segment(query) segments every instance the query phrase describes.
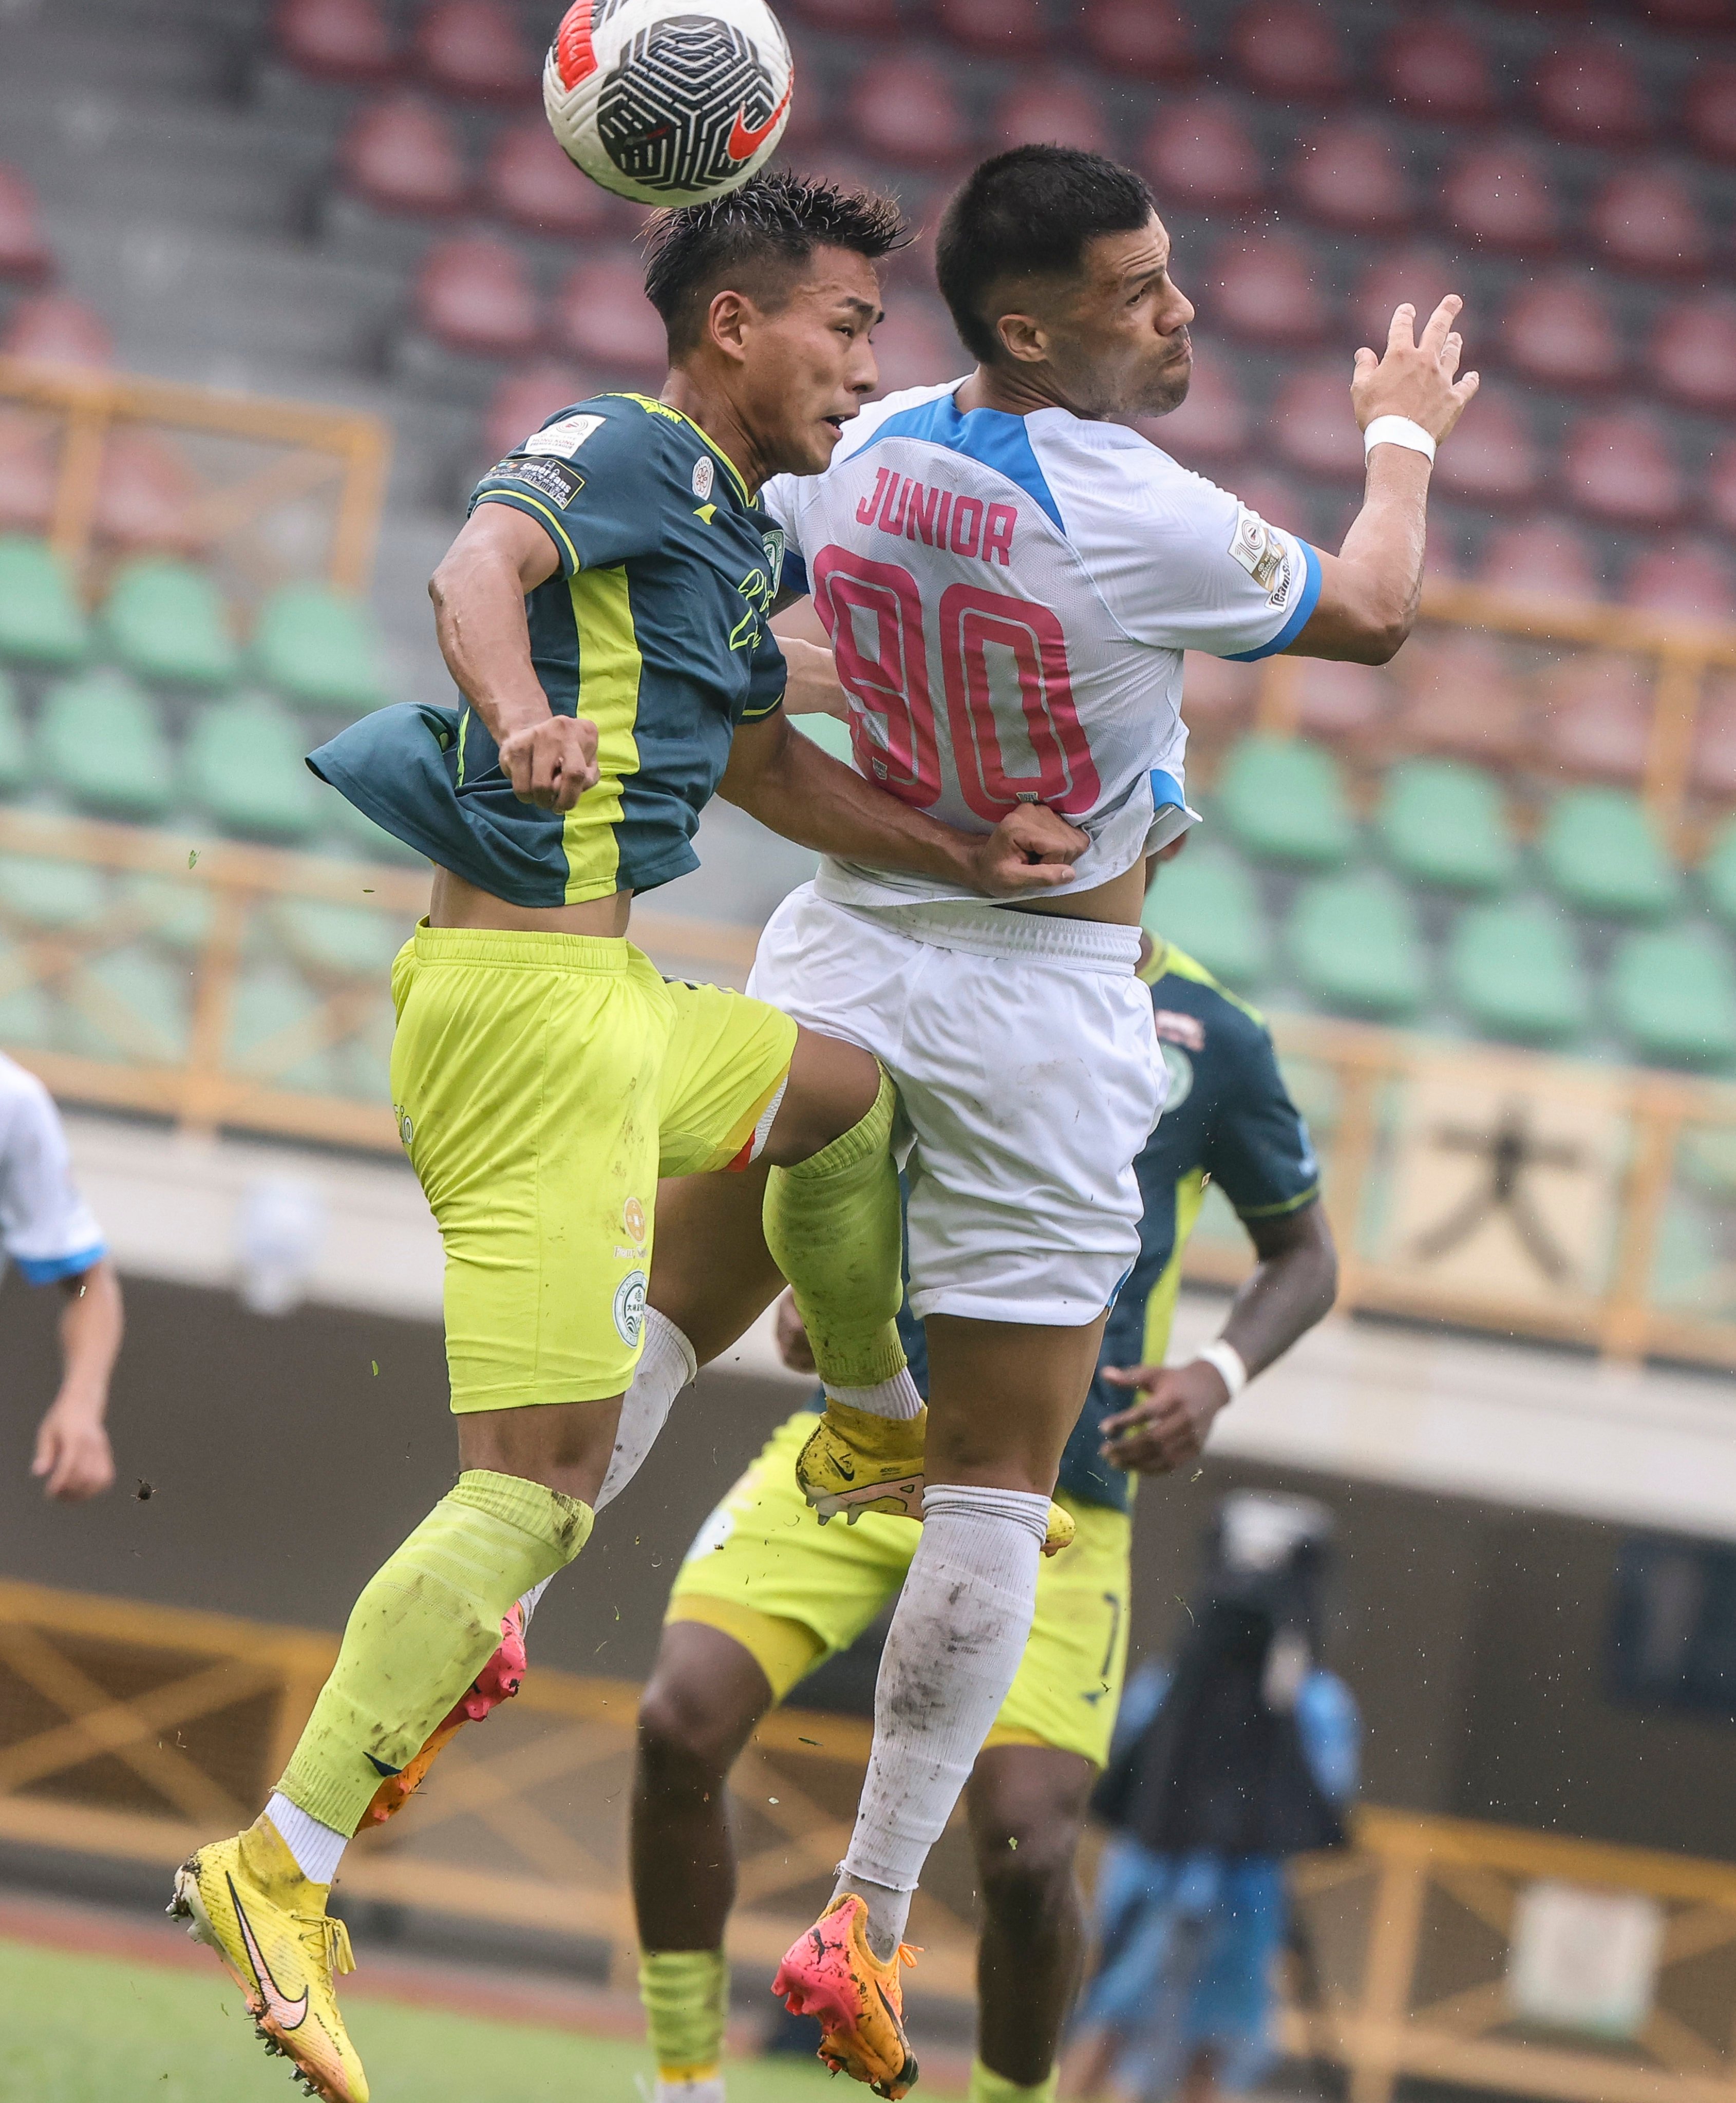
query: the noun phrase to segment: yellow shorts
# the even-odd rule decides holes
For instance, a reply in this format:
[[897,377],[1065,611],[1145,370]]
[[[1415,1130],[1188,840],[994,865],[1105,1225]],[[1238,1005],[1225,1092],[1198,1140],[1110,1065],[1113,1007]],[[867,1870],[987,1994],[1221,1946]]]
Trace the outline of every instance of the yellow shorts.
[[431,928],[423,924],[399,954],[391,980],[398,1018],[390,1076],[400,1134],[444,1241],[446,1333],[453,1411],[460,1412],[608,1398],[625,1391],[639,1357],[658,1177],[725,1168],[742,1154],[790,1066],[797,1028],[783,1013],[732,990],[666,981],[625,939]]
[[[781,1426],[703,1527],[678,1574],[666,1613],[668,1621],[698,1621],[730,1635],[755,1656],[780,1702],[820,1662],[853,1643],[901,1588],[919,1536],[910,1521],[869,1513],[851,1527],[839,1519],[821,1528],[795,1482],[794,1460],[818,1420],[804,1411]],[[1100,1767],[1106,1763],[1125,1669],[1131,1525],[1127,1514],[1062,1496],[1079,1528],[1074,1545],[1040,1567],[1035,1617],[1019,1673],[986,1743],[1038,1745],[1080,1754]]]

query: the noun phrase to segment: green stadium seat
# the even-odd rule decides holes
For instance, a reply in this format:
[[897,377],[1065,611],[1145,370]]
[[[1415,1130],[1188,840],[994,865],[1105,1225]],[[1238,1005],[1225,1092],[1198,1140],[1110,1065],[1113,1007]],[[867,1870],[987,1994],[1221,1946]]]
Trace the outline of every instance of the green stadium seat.
[[389,1002],[383,997],[376,1012],[356,1034],[333,1047],[332,1056],[332,1078],[337,1092],[351,1098],[385,1105],[391,1102],[390,1060],[395,1019]]
[[259,962],[238,975],[232,998],[227,1062],[233,1069],[268,1087],[323,1094],[338,1092],[335,1062],[323,1037],[319,996],[284,963]]
[[790,717],[791,726],[812,740],[830,755],[846,764],[854,765],[849,726],[839,718],[830,715],[806,714]]
[[1340,1014],[1391,1022],[1407,1021],[1420,1010],[1428,991],[1422,936],[1410,900],[1391,879],[1374,872],[1316,878],[1303,887],[1293,909],[1289,927],[1291,958],[1306,992],[1324,1008]]
[[[60,1016],[56,1005],[38,984],[30,983],[0,994],[0,1047],[40,1049],[56,1047]],[[0,943],[0,962],[4,960],[4,945]]]
[[1733,819],[1720,829],[1698,871],[1700,885],[1714,914],[1727,927],[1736,930],[1736,819]]
[[252,663],[260,677],[287,696],[310,707],[358,714],[380,706],[387,697],[380,660],[380,645],[372,616],[363,602],[316,584],[301,583],[282,586],[262,607],[252,645]]
[[154,941],[170,949],[185,954],[199,950],[208,936],[215,913],[215,898],[208,886],[194,880],[136,874],[122,879],[119,889],[121,911],[132,924],[148,932]]
[[1511,888],[1518,871],[1518,849],[1506,823],[1502,790],[1495,778],[1478,767],[1448,759],[1418,758],[1400,762],[1389,771],[1377,825],[1382,843],[1394,867],[1413,884],[1462,893],[1496,896]]
[[1253,877],[1224,842],[1208,837],[1191,838],[1178,858],[1161,866],[1144,905],[1144,925],[1155,937],[1173,941],[1230,987],[1244,993],[1258,985],[1268,973],[1271,948],[1271,933]]
[[105,953],[82,967],[66,985],[63,996],[67,1008],[66,1048],[99,1059],[126,1063],[178,1064],[185,1060],[190,1044],[193,980],[187,966],[142,943]]
[[194,798],[225,831],[244,837],[288,843],[304,839],[316,829],[325,812],[319,784],[305,765],[305,738],[294,718],[274,702],[260,696],[244,696],[206,708],[195,721],[187,751],[187,785]]
[[172,799],[174,770],[171,754],[152,700],[126,674],[99,669],[60,682],[48,696],[38,723],[38,752],[41,771],[51,785],[65,792],[73,802],[102,816],[149,820],[165,816]]
[[1255,735],[1243,739],[1230,753],[1212,799],[1212,809],[1245,852],[1257,860],[1313,872],[1341,868],[1351,855],[1355,837],[1338,765],[1324,749],[1301,740]]
[[1716,1222],[1698,1205],[1681,1191],[1671,1191],[1663,1207],[1654,1243],[1650,1296],[1663,1306],[1709,1312],[1728,1274]]
[[1629,934],[1618,945],[1607,977],[1609,1003],[1616,1020],[1641,1059],[1649,1063],[1720,1071],[1736,1059],[1736,979],[1726,947],[1707,927],[1688,927]]
[[1717,1125],[1689,1126],[1683,1129],[1678,1144],[1676,1163],[1678,1176],[1694,1189],[1727,1207],[1736,1204],[1736,1128]]
[[145,679],[219,691],[233,684],[240,669],[240,652],[232,634],[223,596],[208,573],[186,563],[164,558],[143,558],[122,569],[103,607],[102,625],[108,641],[119,662]]
[[29,929],[50,932],[68,932],[98,925],[111,909],[109,883],[105,873],[84,863],[13,854],[0,854],[0,914]]
[[1572,1042],[1585,1030],[1590,1011],[1590,989],[1571,927],[1560,910],[1538,901],[1483,905],[1464,912],[1452,934],[1446,958],[1449,983],[1471,1022],[1483,1034],[1528,1044],[1555,1045]]
[[318,976],[349,980],[374,979],[384,983],[411,927],[385,912],[362,905],[307,899],[283,899],[276,903],[271,915],[277,934],[292,959],[302,968]]
[[82,662],[90,648],[90,630],[65,567],[45,541],[22,535],[0,535],[0,659],[52,669],[69,669]]
[[27,788],[32,780],[29,732],[20,705],[16,684],[4,671],[0,669],[0,797],[11,796]]
[[1539,859],[1551,887],[1569,905],[1596,918],[1644,922],[1664,920],[1676,910],[1682,895],[1681,874],[1638,799],[1627,790],[1594,785],[1565,792],[1556,798],[1538,843]]

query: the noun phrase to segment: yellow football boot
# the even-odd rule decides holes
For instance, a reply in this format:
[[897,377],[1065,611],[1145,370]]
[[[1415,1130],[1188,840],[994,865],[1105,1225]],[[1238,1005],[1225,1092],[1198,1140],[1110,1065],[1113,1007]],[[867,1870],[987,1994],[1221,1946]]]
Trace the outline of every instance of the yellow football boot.
[[902,2099],[916,2083],[919,2070],[903,2024],[902,1967],[914,1964],[918,1951],[901,1943],[891,1959],[883,1963],[872,1954],[866,1941],[867,1906],[859,1895],[848,1892],[831,1901],[817,1923],[790,1947],[775,1976],[772,1990],[791,2012],[816,2017],[822,2027],[817,2055],[832,2074],[844,2073],[883,2098]]
[[368,2103],[368,2082],[337,2007],[332,1973],[352,1972],[355,1966],[345,1923],[326,1912],[330,1887],[305,1880],[276,1828],[263,1813],[252,1827],[237,1837],[201,1848],[176,1872],[170,1915],[189,1921],[189,1935],[211,1947],[237,1981],[267,2051],[289,2057],[308,2092],[330,2103]]

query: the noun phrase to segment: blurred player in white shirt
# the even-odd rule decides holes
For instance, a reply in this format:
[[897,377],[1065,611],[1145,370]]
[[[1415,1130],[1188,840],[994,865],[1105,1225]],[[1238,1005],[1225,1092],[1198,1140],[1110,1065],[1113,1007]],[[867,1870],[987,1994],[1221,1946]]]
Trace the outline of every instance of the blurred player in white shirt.
[[120,1288],[100,1229],[73,1183],[65,1139],[56,1105],[42,1082],[0,1053],[0,1269],[8,1260],[32,1287],[59,1286],[65,1298],[60,1327],[63,1368],[60,1386],[38,1429],[32,1469],[51,1498],[73,1502],[96,1496],[112,1485],[114,1469],[105,1424],[109,1381],[123,1331]]

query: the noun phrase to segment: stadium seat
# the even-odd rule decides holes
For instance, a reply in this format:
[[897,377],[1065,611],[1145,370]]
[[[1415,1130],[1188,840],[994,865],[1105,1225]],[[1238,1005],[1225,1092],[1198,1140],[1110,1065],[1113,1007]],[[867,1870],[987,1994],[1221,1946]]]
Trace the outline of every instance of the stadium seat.
[[283,948],[301,969],[313,976],[341,980],[368,980],[384,983],[407,931],[385,914],[367,907],[323,900],[283,900],[271,910],[274,931]]
[[108,873],[87,863],[7,853],[0,855],[0,912],[30,928],[46,932],[65,932],[95,927],[111,911],[112,890]]
[[1425,243],[1382,248],[1361,274],[1350,300],[1350,318],[1355,340],[1378,349],[1385,346],[1395,309],[1407,300],[1417,309],[1419,327],[1444,296],[1461,283],[1462,268],[1440,248]]
[[1713,913],[1727,928],[1736,932],[1736,819],[1730,819],[1719,831],[1698,872],[1700,887]]
[[379,660],[379,645],[371,616],[361,601],[316,583],[305,582],[283,585],[267,599],[260,612],[251,651],[253,670],[265,683],[288,698],[311,707],[358,714],[381,705],[387,698]]
[[1645,1062],[1702,1070],[1723,1070],[1736,1058],[1736,981],[1727,949],[1710,929],[1694,926],[1630,934],[1617,944],[1606,980],[1609,1002],[1614,1019]]
[[61,682],[46,696],[38,724],[37,752],[44,780],[81,807],[100,816],[149,821],[167,815],[175,785],[172,758],[154,706],[143,690],[122,672],[97,670]]
[[1350,71],[1339,30],[1327,11],[1307,0],[1254,0],[1235,16],[1227,41],[1227,55],[1240,82],[1256,93],[1277,100],[1323,103],[1338,100],[1349,84]]
[[848,96],[848,109],[856,138],[864,152],[903,167],[940,171],[951,170],[968,158],[975,142],[974,126],[947,73],[928,59],[893,56],[870,64],[855,78]]
[[1640,167],[1618,170],[1592,199],[1585,221],[1593,247],[1619,268],[1648,276],[1694,276],[1704,269],[1712,255],[1712,240],[1699,201],[1683,176],[1667,167]]
[[1266,168],[1262,155],[1243,115],[1234,104],[1213,97],[1160,107],[1144,136],[1138,162],[1166,207],[1204,211],[1250,210],[1259,203],[1266,189]]
[[558,144],[544,117],[537,115],[502,127],[489,148],[483,179],[483,201],[490,211],[512,225],[530,233],[562,238],[597,238],[605,234],[616,222],[616,206],[608,193],[583,175]]
[[1398,233],[1409,224],[1413,207],[1413,186],[1409,167],[1389,128],[1367,118],[1335,118],[1320,126],[1301,144],[1289,167],[1289,185],[1298,205],[1309,217],[1325,225],[1377,234]]
[[1197,63],[1190,18],[1165,0],[1087,0],[1079,20],[1085,45],[1091,56],[1110,73],[1176,84],[1192,79]]
[[102,369],[114,364],[114,338],[107,323],[87,303],[68,294],[38,291],[16,303],[0,336],[0,354],[60,367]]
[[0,669],[0,798],[14,795],[29,786],[33,779],[29,732],[20,705],[16,684],[9,674]]
[[491,399],[484,416],[484,445],[490,461],[505,457],[519,447],[526,438],[562,411],[603,390],[596,376],[581,367],[548,359],[536,362],[502,378]]
[[1645,0],[1644,12],[1649,20],[1663,29],[1697,34],[1726,31],[1736,27],[1736,0]]
[[1524,758],[1529,741],[1529,697],[1514,677],[1505,651],[1493,638],[1466,633],[1427,634],[1408,644],[1395,664],[1405,697],[1397,730],[1399,742],[1415,752],[1462,759],[1498,769],[1515,767]]
[[1236,492],[1241,502],[1264,519],[1305,538],[1317,538],[1313,522],[1313,507],[1293,481],[1258,464],[1240,469],[1236,476]]
[[1269,425],[1276,433],[1279,451],[1288,463],[1313,476],[1361,486],[1365,474],[1362,442],[1353,412],[1343,360],[1302,370],[1283,386],[1273,403]]
[[1378,81],[1395,104],[1409,113],[1438,122],[1462,125],[1480,123],[1493,116],[1498,105],[1494,78],[1485,48],[1466,25],[1449,20],[1414,19],[1394,29],[1386,39],[1378,63]]
[[1726,293],[1711,293],[1680,302],[1660,316],[1650,346],[1649,368],[1663,393],[1689,407],[1723,415],[1736,409],[1736,302]]
[[1727,673],[1711,676],[1704,685],[1696,716],[1690,780],[1694,791],[1726,807],[1736,804],[1736,678]]
[[215,916],[216,896],[211,888],[191,879],[136,873],[122,878],[118,883],[119,922],[138,928],[156,943],[188,957],[199,949],[208,938]]
[[1250,431],[1248,410],[1235,386],[1227,354],[1203,345],[1195,337],[1195,362],[1187,395],[1178,408],[1161,416],[1139,419],[1137,427],[1153,442],[1188,466],[1203,463],[1216,465],[1235,460],[1244,451]]
[[1523,140],[1469,147],[1458,158],[1446,177],[1442,193],[1444,222],[1469,239],[1499,251],[1535,256],[1547,253],[1556,244],[1559,218],[1542,154]]
[[1495,387],[1480,389],[1476,402],[1477,415],[1466,418],[1440,453],[1433,481],[1441,492],[1478,505],[1499,509],[1525,504],[1538,490],[1542,464],[1519,401]]
[[1609,523],[1639,528],[1671,524],[1680,516],[1683,498],[1682,477],[1669,437],[1656,417],[1643,411],[1587,416],[1569,431],[1561,461],[1562,482],[1572,502],[1584,514]]
[[1644,142],[1652,132],[1652,111],[1644,82],[1635,60],[1618,46],[1578,38],[1548,55],[1539,69],[1534,85],[1534,106],[1546,131],[1571,144],[1618,149],[1630,149]]
[[285,962],[251,963],[238,974],[233,989],[225,1064],[265,1085],[318,1094],[338,1093],[337,1066],[324,1039],[319,997]]
[[497,104],[527,101],[539,94],[541,82],[540,54],[533,52],[522,34],[517,11],[504,0],[438,0],[421,16],[414,35],[414,54],[423,78],[436,93],[462,100]]
[[1040,0],[934,0],[934,20],[943,33],[961,47],[983,56],[1026,63],[1041,58],[1048,47],[1048,31]]
[[901,29],[897,0],[795,0],[795,12],[817,29],[837,33],[858,34],[867,38],[897,37]]
[[1288,954],[1305,989],[1323,1008],[1343,1015],[1398,1025],[1414,1017],[1427,998],[1426,949],[1413,908],[1403,891],[1387,877],[1372,871],[1315,878],[1302,887],[1289,922]]
[[1557,272],[1525,286],[1505,313],[1498,339],[1505,360],[1525,376],[1555,389],[1605,389],[1620,379],[1627,361],[1614,314],[1600,290],[1576,273]]
[[[1235,337],[1292,349],[1320,342],[1328,317],[1320,288],[1322,274],[1319,260],[1309,243],[1296,235],[1275,232],[1230,238],[1214,251],[1210,282],[1202,289],[1202,309],[1209,324]],[[1348,385],[1340,371],[1340,391]]]
[[274,702],[260,696],[243,696],[202,710],[194,722],[185,757],[188,789],[196,803],[227,833],[290,845],[309,837],[325,816],[318,782],[302,763],[308,741],[296,720]]
[[0,536],[0,660],[49,669],[69,669],[83,661],[90,646],[89,629],[65,568],[46,542],[27,535]]
[[64,1048],[87,1057],[127,1065],[180,1065],[187,1057],[193,1029],[192,979],[185,967],[149,945],[140,943],[108,950],[84,963],[60,985],[64,1008],[60,1040]]
[[341,143],[337,161],[344,183],[349,192],[380,211],[434,218],[451,217],[465,206],[470,186],[457,136],[446,115],[414,96],[402,94],[367,107],[357,114]]
[[1253,717],[1259,675],[1258,666],[1222,659],[1191,651],[1184,656],[1182,711],[1192,741],[1220,745],[1246,728]]
[[1301,659],[1294,665],[1291,694],[1296,728],[1305,736],[1329,744],[1365,750],[1376,746],[1394,711],[1396,695],[1389,674],[1371,665],[1318,659]]
[[1047,75],[1018,84],[997,104],[990,122],[990,137],[996,151],[1027,142],[1060,144],[1102,153],[1112,153],[1115,148],[1096,92],[1079,79]]
[[1562,1046],[1582,1036],[1589,1019],[1590,991],[1575,933],[1561,914],[1538,900],[1476,905],[1461,914],[1448,941],[1444,965],[1450,989],[1470,1022],[1481,1034],[1533,1046]]
[[1590,651],[1572,654],[1549,669],[1539,682],[1538,760],[1549,772],[1570,779],[1634,786],[1643,776],[1651,733],[1654,691],[1647,666],[1633,658]]
[[1709,520],[1725,532],[1736,537],[1736,443],[1723,447],[1700,480],[1700,497]]
[[[1558,519],[1533,518],[1520,524],[1497,527],[1485,541],[1476,572],[1479,581],[1493,588],[1520,595],[1573,602],[1591,602],[1602,596],[1599,572],[1588,542],[1578,529]],[[1454,437],[1468,436],[1470,426],[1465,426]]]
[[37,198],[32,187],[16,168],[0,163],[0,278],[22,285],[43,284],[54,275],[54,256],[40,229]]
[[1211,800],[1211,814],[1220,820],[1239,845],[1256,860],[1302,869],[1324,870],[1338,868],[1347,860],[1354,847],[1355,832],[1338,766],[1325,750],[1303,741],[1255,734],[1243,740],[1229,754]]
[[1637,798],[1614,787],[1595,786],[1568,790],[1555,798],[1537,845],[1539,861],[1552,888],[1569,905],[1593,918],[1649,922],[1662,920],[1675,912],[1682,896],[1680,874]]
[[1688,140],[1709,161],[1726,165],[1736,162],[1736,64],[1726,60],[1703,61],[1696,69],[1687,86],[1684,111]]
[[1245,994],[1258,987],[1270,972],[1271,937],[1256,883],[1251,874],[1222,841],[1207,835],[1191,838],[1179,857],[1162,865],[1144,905],[1143,923],[1155,938],[1173,942],[1231,988]]
[[105,442],[93,524],[99,538],[125,551],[154,551],[185,557],[198,557],[207,550],[213,535],[204,509],[207,486],[193,469],[178,442],[154,431],[122,425],[112,429]]
[[1621,594],[1622,602],[1649,611],[1698,620],[1736,623],[1736,582],[1729,558],[1706,541],[1688,541],[1648,549],[1636,555],[1627,572]]
[[58,481],[59,446],[57,434],[47,420],[29,411],[0,409],[0,534],[21,531],[33,535],[45,532],[51,523]]
[[450,349],[472,355],[501,358],[524,356],[536,347],[539,335],[538,301],[525,261],[514,247],[484,236],[461,238],[444,242],[429,250],[417,275],[413,294],[415,318],[429,336]]
[[1377,820],[1377,830],[1390,861],[1409,882],[1426,887],[1471,895],[1493,896],[1510,890],[1517,876],[1519,855],[1506,817],[1502,794],[1497,779],[1483,770],[1452,760],[1420,758],[1399,762],[1387,776]]
[[378,0],[280,0],[273,24],[277,49],[289,65],[308,78],[347,85],[367,85],[388,78],[394,60],[394,41],[388,21]]
[[644,297],[639,265],[630,256],[602,256],[579,265],[564,281],[552,302],[550,331],[555,347],[592,365],[612,386],[662,381],[668,364],[666,340],[661,321]]
[[222,595],[208,572],[182,562],[146,557],[123,567],[112,585],[102,611],[102,626],[109,647],[120,663],[144,679],[212,690],[230,686],[238,672],[240,657]]
[[892,296],[885,318],[874,331],[874,345],[879,376],[878,393],[884,395],[909,387],[933,385],[962,376],[973,362],[959,341],[947,312],[937,302],[906,295]]

